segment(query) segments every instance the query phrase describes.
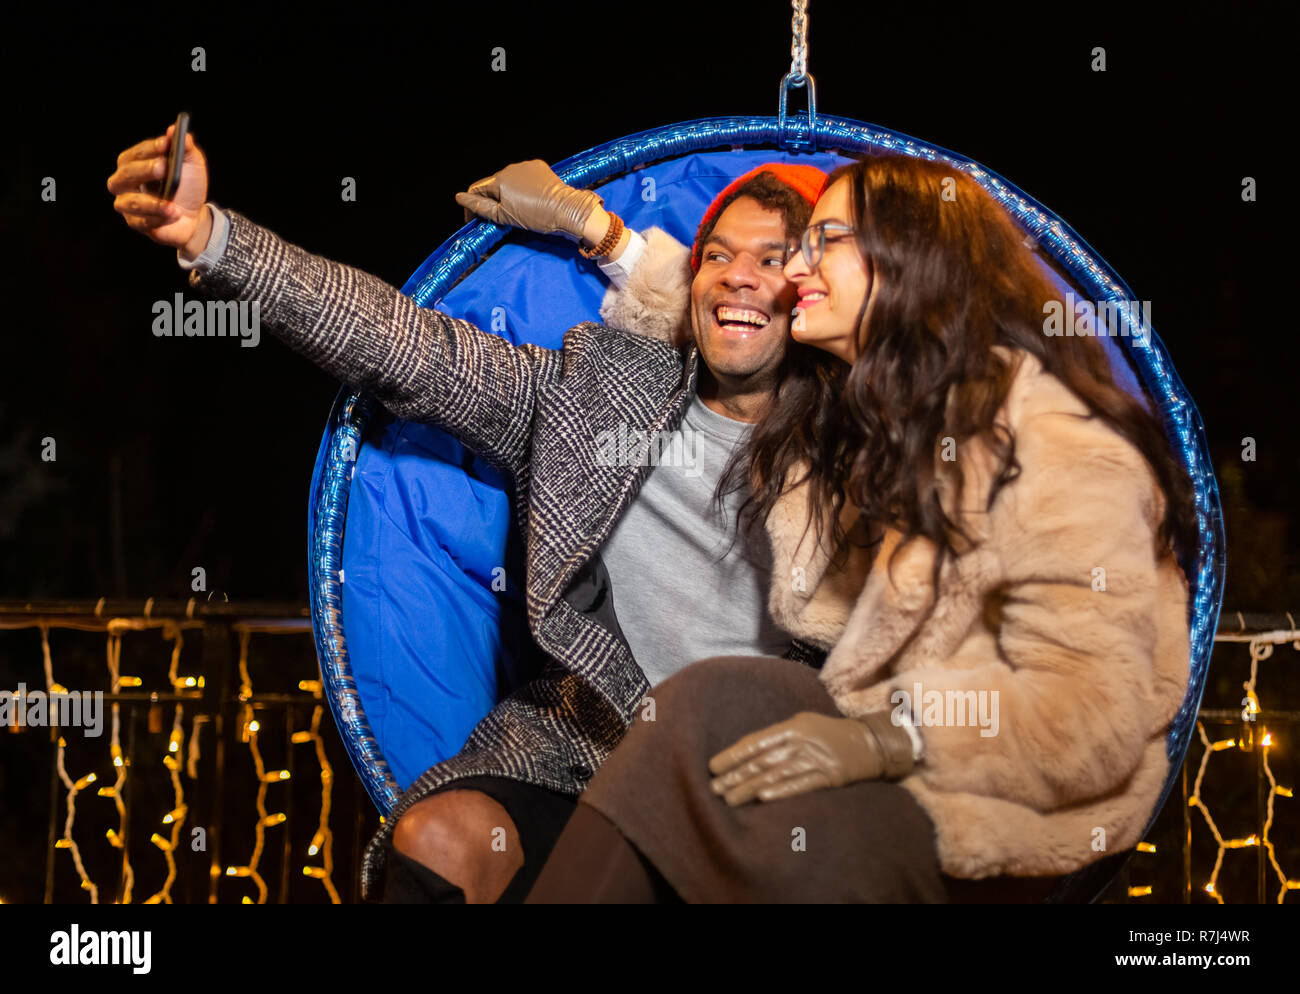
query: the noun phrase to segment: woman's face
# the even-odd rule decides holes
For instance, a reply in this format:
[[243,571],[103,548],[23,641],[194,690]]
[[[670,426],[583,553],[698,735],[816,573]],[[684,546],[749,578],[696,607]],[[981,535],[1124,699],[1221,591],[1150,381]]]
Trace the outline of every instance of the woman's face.
[[[859,319],[872,288],[871,272],[857,245],[854,235],[833,229],[827,231],[823,257],[815,268],[810,269],[801,251],[794,250],[785,268],[785,276],[797,286],[798,296],[791,333],[794,340],[820,348],[852,363],[859,354]],[[810,220],[810,229],[823,222],[833,225],[852,226],[848,179],[843,177],[826,190],[816,205]]]

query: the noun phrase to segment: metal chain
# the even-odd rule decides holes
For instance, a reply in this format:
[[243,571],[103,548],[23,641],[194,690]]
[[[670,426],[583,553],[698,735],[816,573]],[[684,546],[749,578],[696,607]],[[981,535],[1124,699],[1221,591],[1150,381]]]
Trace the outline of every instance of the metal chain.
[[792,58],[790,73],[793,85],[801,85],[807,73],[807,0],[792,0],[793,15],[792,20],[792,41],[791,52]]
[[[816,113],[815,80],[807,70],[807,0],[792,0],[792,60],[790,70],[780,83],[778,108],[778,145],[789,151],[816,150]],[[807,87],[807,116],[788,114],[788,95],[791,90]]]

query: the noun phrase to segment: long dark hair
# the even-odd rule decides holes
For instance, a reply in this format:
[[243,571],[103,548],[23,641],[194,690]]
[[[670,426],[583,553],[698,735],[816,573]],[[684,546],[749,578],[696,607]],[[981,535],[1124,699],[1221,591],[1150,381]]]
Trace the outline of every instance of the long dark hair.
[[1115,383],[1103,344],[1091,337],[1044,335],[1044,304],[1061,297],[1009,215],[967,174],[948,165],[906,156],[886,155],[866,158],[833,171],[826,184],[847,180],[857,245],[879,283],[870,318],[859,314],[860,355],[851,366],[837,360],[838,370],[791,348],[792,370],[719,483],[719,494],[748,480],[750,491],[740,513],[747,526],[765,522],[782,492],[809,480],[809,516],[817,541],[841,547],[845,539],[838,515],[846,499],[858,507],[867,526],[895,527],[907,541],[923,535],[935,544],[934,597],[945,558],[958,552],[954,540],[973,541],[959,522],[951,521],[939,500],[943,485],[950,485],[961,508],[962,476],[955,461],[938,459],[942,441],[983,437],[998,461],[987,505],[1019,473],[1013,432],[993,422],[1008,393],[1016,369],[992,348],[1024,349],[1067,386],[1089,409],[1141,451],[1166,496],[1166,510],[1156,540],[1159,548],[1195,549],[1198,532],[1191,482],[1152,412]]

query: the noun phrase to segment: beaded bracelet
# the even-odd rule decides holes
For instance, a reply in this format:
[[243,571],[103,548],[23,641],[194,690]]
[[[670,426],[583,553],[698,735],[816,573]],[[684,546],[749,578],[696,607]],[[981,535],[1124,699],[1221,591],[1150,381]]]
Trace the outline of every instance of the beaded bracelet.
[[621,238],[624,226],[622,219],[617,214],[609,213],[610,223],[606,234],[602,240],[590,250],[578,247],[582,256],[589,259],[606,255],[611,252]]

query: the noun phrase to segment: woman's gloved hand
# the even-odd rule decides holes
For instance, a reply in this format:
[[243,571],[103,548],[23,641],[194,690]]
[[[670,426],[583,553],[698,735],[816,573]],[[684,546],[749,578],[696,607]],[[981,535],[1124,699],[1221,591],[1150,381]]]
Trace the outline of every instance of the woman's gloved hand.
[[542,160],[530,160],[512,164],[494,174],[471,185],[466,192],[456,194],[455,199],[462,207],[497,224],[518,227],[544,234],[563,232],[579,239],[583,238],[589,220],[596,209],[602,207],[603,200],[593,191],[576,189],[566,184]]
[[733,807],[756,799],[771,801],[829,787],[837,787],[861,780],[894,779],[906,775],[913,767],[911,738],[905,729],[892,723],[890,711],[871,713],[858,719],[807,712],[747,735],[709,760],[713,792],[725,795],[726,802]]

